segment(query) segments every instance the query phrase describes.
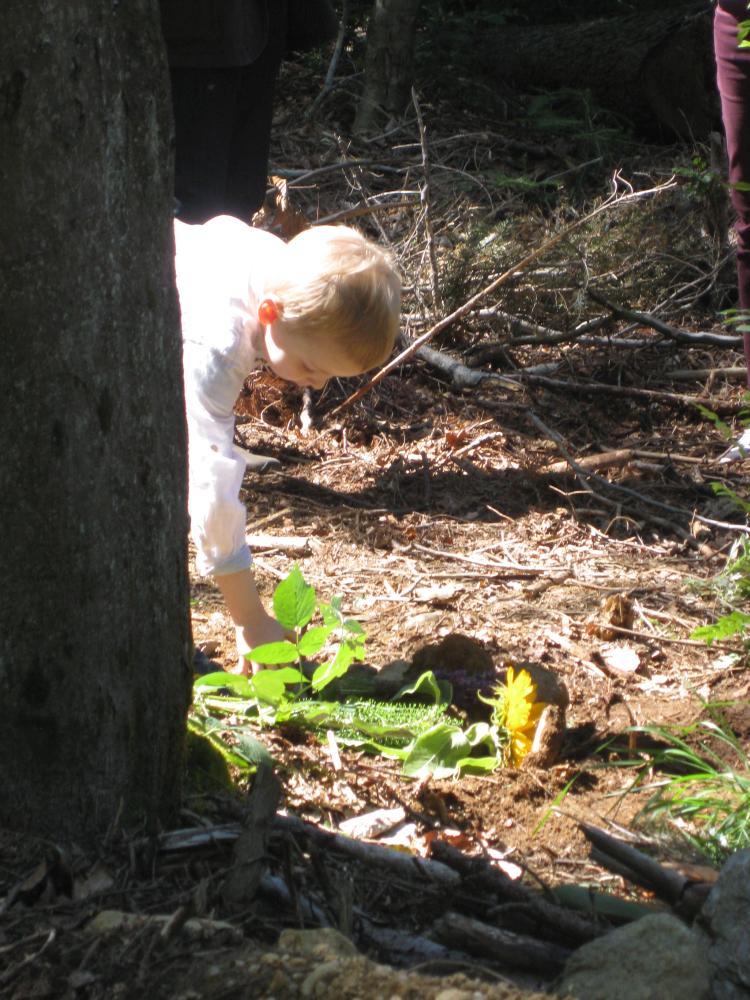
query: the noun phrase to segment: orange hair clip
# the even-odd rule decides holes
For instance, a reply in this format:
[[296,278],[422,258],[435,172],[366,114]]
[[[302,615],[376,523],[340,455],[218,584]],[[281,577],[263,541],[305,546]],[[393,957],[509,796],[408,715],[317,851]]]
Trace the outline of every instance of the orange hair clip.
[[258,306],[258,317],[261,324],[266,325],[271,325],[278,319],[279,315],[278,307],[276,303],[273,299],[267,298],[261,301]]

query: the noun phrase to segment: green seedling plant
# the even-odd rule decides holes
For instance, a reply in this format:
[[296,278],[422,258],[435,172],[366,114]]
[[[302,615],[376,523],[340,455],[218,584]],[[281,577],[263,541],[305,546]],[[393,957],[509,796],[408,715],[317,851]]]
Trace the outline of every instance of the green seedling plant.
[[687,725],[633,727],[629,732],[644,734],[661,744],[660,749],[644,751],[638,760],[626,760],[619,766],[636,766],[640,768],[640,776],[629,789],[650,792],[650,796],[638,818],[649,827],[685,841],[695,850],[715,863],[721,863],[733,851],[750,847],[750,758],[721,712],[727,705],[703,704],[708,717]]
[[[739,308],[732,308],[721,311],[721,315],[725,324],[735,328],[738,333],[743,333],[750,332],[750,314],[747,310]],[[711,420],[718,419],[715,414],[708,410],[704,410],[704,415],[707,415]],[[743,397],[745,402],[750,402],[750,393],[745,393]],[[743,190],[750,190],[750,184],[741,186]],[[750,418],[750,411],[745,410],[745,416]],[[740,412],[741,418],[743,411]]]
[[[276,588],[273,597],[274,615],[290,638],[256,647],[246,655],[246,660],[265,667],[249,677],[230,675],[220,672],[198,678],[195,687],[201,701],[208,708],[247,712],[254,707],[261,722],[272,724],[278,721],[279,710],[299,700],[310,691],[318,692],[346,673],[354,660],[364,660],[366,634],[359,623],[344,616],[341,610],[341,598],[334,598],[330,604],[318,602],[314,588],[305,582],[299,567],[296,563],[291,572]],[[337,638],[328,661],[314,668],[309,677],[308,659],[320,653],[333,637]],[[324,622],[319,625],[310,625],[317,611]],[[229,695],[224,694],[211,698],[211,691],[230,691]]]
[[726,187],[724,180],[699,152],[691,156],[691,167],[676,167],[672,170],[676,176],[683,178],[688,193],[697,201],[704,201],[710,199],[716,192],[725,191]]
[[[508,747],[524,737],[521,729],[528,723],[534,694],[526,685],[513,700],[515,722],[507,712],[508,688],[504,688],[503,714],[489,723],[477,722],[465,728],[451,712],[452,686],[428,671],[401,688],[389,701],[372,697],[372,684],[345,677],[354,662],[364,660],[366,635],[360,624],[344,614],[340,598],[327,603],[318,601],[314,588],[306,583],[297,565],[277,587],[273,599],[274,614],[290,637],[252,649],[247,659],[262,666],[252,677],[219,672],[196,678],[190,728],[218,748],[228,763],[242,771],[254,768],[263,758],[264,748],[257,738],[258,727],[293,724],[323,734],[334,733],[337,743],[401,760],[404,776],[419,778],[430,774],[439,777],[487,773],[509,762]],[[338,697],[322,697],[338,679]],[[309,660],[323,652],[328,654],[319,666]]]
[[[314,588],[306,583],[297,564],[289,575],[274,591],[273,606],[276,619],[292,638],[259,646],[249,652],[246,658],[250,661],[268,666],[296,664],[296,668],[284,671],[280,680],[278,670],[262,670],[254,675],[253,685],[257,694],[278,692],[280,683],[296,683],[305,685],[306,677],[303,669],[307,659],[320,653],[334,634],[339,641],[330,660],[315,669],[310,680],[310,687],[315,693],[323,690],[328,684],[344,675],[354,661],[364,659],[366,634],[359,622],[345,617],[341,609],[341,598],[335,598],[329,603],[318,602]],[[317,609],[324,623],[308,628]]]
[[[691,638],[704,641],[709,647],[716,641],[738,638],[746,645],[745,654],[750,643],[750,614],[736,606],[740,603],[745,604],[750,596],[750,540],[747,535],[742,535],[732,545],[724,568],[708,584],[700,583],[702,587],[715,595],[724,613],[714,622],[697,628],[691,634]],[[709,484],[716,495],[726,497],[746,518],[750,518],[750,503],[724,483],[716,481]],[[727,441],[733,436],[732,429],[714,412],[699,405],[700,413],[710,421]],[[739,425],[745,427],[750,425],[750,408],[743,408],[739,414]],[[743,400],[750,404],[750,393],[745,393]],[[744,322],[748,323],[748,314],[743,312],[741,316]],[[746,328],[750,332],[750,322]]]

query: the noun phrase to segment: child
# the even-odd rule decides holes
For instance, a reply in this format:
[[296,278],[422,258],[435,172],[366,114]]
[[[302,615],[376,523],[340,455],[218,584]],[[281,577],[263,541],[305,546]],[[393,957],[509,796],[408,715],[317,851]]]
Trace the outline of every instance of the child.
[[399,326],[400,281],[385,252],[348,227],[321,226],[304,231],[287,244],[267,232],[249,227],[234,217],[221,216],[197,227],[175,221],[176,273],[182,319],[184,376],[189,447],[189,510],[199,572],[214,576],[235,625],[239,673],[248,671],[244,655],[255,646],[283,638],[283,627],[264,609],[255,584],[245,534],[246,511],[238,496],[245,471],[244,452],[233,444],[234,426],[233,407],[249,371],[265,362],[279,377],[300,385],[321,389],[329,378],[355,376],[385,361],[392,350]]

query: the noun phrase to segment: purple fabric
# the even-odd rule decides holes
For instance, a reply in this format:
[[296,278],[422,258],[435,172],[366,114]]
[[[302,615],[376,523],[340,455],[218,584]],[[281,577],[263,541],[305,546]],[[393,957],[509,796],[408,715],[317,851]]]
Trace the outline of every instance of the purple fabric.
[[[746,0],[736,3],[723,0],[716,9],[714,20],[714,44],[717,67],[717,82],[721,99],[722,115],[727,143],[730,186],[740,182],[750,184],[750,49],[739,49],[737,42],[737,20],[750,19]],[[736,212],[738,297],[740,308],[750,310],[750,191],[741,191],[732,186],[730,194]],[[744,347],[748,373],[747,383],[750,387],[750,334],[744,334]],[[728,11],[728,7],[738,11],[738,17]]]

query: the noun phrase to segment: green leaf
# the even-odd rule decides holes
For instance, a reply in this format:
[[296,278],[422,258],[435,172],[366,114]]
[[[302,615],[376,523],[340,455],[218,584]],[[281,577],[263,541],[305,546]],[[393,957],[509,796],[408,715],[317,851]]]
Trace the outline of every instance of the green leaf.
[[317,692],[321,690],[333,681],[342,676],[347,672],[356,655],[355,651],[348,643],[344,642],[339,647],[333,661],[318,667],[313,674],[311,682],[313,690]]
[[745,514],[750,515],[750,504],[744,500],[734,491],[723,483],[715,481],[710,483],[710,487],[716,495],[728,497],[733,502],[738,509],[743,511]]
[[[282,679],[286,685],[305,684],[307,683],[306,677],[302,671],[296,667],[292,667],[286,666],[268,672],[272,673],[277,677]],[[259,673],[265,673],[268,671],[262,671]]]
[[724,437],[726,439],[731,438],[731,428],[715,413],[701,404],[696,404],[696,407],[703,417],[709,420]]
[[306,584],[299,567],[296,563],[289,575],[276,587],[273,598],[273,605],[275,617],[284,628],[290,630],[300,629],[309,623],[315,611],[316,604],[315,591],[313,587]]
[[233,729],[232,734],[235,740],[230,749],[248,764],[255,767],[264,762],[273,766],[274,760],[266,746],[252,734],[245,730],[239,729]]
[[[437,778],[453,776],[462,772],[485,773],[495,770],[502,760],[497,730],[486,722],[474,723],[464,732],[450,723],[440,722],[416,739],[404,763],[404,775],[412,777],[421,777],[430,773]],[[491,753],[482,756],[474,755],[475,748],[483,746]]]
[[275,705],[284,700],[286,693],[286,682],[281,671],[263,670],[255,674],[252,679],[252,684],[254,695],[258,700],[268,704]]
[[719,619],[713,624],[696,628],[691,634],[690,639],[704,640],[709,647],[716,640],[728,639],[737,635],[742,636],[750,624],[750,614],[736,611]]
[[220,671],[219,671],[196,678],[193,688],[197,691],[204,689],[226,689],[232,692],[236,697],[243,698],[253,697],[253,689],[249,678],[242,675],[230,674]]
[[352,635],[361,636],[363,641],[366,636],[366,632],[360,623],[353,619],[347,619],[343,621],[343,627],[344,631]]
[[319,652],[325,645],[333,629],[327,625],[317,626],[307,630],[300,638],[298,642],[297,649],[300,656],[309,657],[313,656]]
[[246,654],[245,659],[262,664],[279,664],[296,662],[298,658],[298,653],[296,645],[286,640],[268,643],[256,647]]
[[497,740],[495,728],[486,722],[477,722],[472,724],[465,730],[464,735],[470,746],[475,747],[484,744],[494,752],[497,747]]
[[345,619],[341,609],[342,601],[342,597],[334,597],[330,603],[321,602],[319,605],[319,610],[325,624],[332,628],[343,628],[345,623]]
[[277,722],[284,722],[292,721],[302,723],[316,729],[327,729],[331,727],[331,721],[335,719],[336,709],[335,703],[301,700],[295,701],[288,701],[280,704],[277,714]]
[[456,774],[458,761],[469,755],[471,748],[462,731],[456,726],[442,722],[432,727],[416,739],[404,763],[403,772],[408,777],[420,778],[431,774],[436,778],[450,777]]
[[416,681],[411,684],[403,686],[393,697],[391,701],[398,701],[409,695],[419,694],[428,696],[434,704],[450,704],[452,697],[452,687],[449,682],[439,681],[432,671],[426,671],[420,675]]
[[496,755],[491,756],[477,757],[472,756],[462,758],[456,762],[456,772],[462,775],[469,774],[475,774],[480,775],[490,773],[496,770],[500,765],[501,761],[500,757]]

